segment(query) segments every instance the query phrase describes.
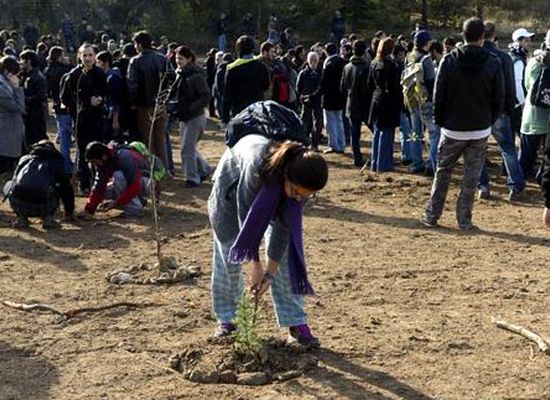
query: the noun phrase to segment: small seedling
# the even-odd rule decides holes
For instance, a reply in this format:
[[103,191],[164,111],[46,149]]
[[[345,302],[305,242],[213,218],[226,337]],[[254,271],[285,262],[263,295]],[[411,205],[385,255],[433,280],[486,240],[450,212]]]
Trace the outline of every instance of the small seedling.
[[257,319],[259,311],[253,305],[246,295],[243,294],[239,302],[236,312],[236,316],[234,322],[238,329],[233,333],[235,350],[239,353],[255,357],[259,355],[262,348],[262,341],[255,329],[255,320]]

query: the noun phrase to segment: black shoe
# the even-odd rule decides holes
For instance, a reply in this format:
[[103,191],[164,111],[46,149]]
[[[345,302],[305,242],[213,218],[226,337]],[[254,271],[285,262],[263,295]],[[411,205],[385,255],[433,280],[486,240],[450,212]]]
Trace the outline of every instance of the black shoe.
[[412,164],[412,161],[410,160],[402,160],[401,164],[404,166],[408,166]]
[[196,188],[200,186],[200,184],[189,180],[186,180],[184,186],[184,188]]

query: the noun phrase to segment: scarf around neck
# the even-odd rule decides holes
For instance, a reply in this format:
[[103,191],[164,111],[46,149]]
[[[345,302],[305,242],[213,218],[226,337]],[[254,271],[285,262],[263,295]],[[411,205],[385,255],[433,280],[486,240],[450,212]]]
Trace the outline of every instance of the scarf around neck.
[[303,246],[302,227],[303,204],[293,199],[286,198],[282,184],[266,184],[261,188],[252,204],[242,227],[229,253],[229,262],[241,264],[252,261],[259,261],[259,247],[264,234],[270,223],[276,216],[279,206],[283,206],[284,217],[289,227],[288,260],[288,266],[291,289],[291,293],[297,295],[315,295],[314,291],[308,280]]

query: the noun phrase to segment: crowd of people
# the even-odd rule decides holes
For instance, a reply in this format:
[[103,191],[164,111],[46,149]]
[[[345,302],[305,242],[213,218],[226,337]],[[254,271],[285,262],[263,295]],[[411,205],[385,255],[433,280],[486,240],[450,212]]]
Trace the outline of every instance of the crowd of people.
[[[91,218],[96,211],[122,207],[129,216],[140,213],[146,205],[151,181],[159,181],[166,173],[175,175],[170,134],[173,124],[179,124],[182,168],[186,188],[196,188],[214,174],[209,210],[214,236],[213,295],[214,310],[220,325],[215,336],[225,336],[233,332],[236,303],[241,291],[238,264],[252,261],[251,279],[257,293],[263,293],[272,284],[279,325],[289,327],[291,336],[300,343],[317,344],[306,322],[302,296],[313,293],[306,274],[301,235],[302,202],[327,185],[328,166],[320,152],[345,155],[349,145],[355,168],[381,173],[393,171],[398,162],[412,173],[433,176],[432,193],[420,222],[435,228],[443,211],[453,169],[462,155],[464,170],[456,211],[459,230],[473,230],[472,213],[476,195],[485,200],[491,196],[486,154],[488,137],[492,135],[500,147],[511,201],[527,200],[524,192],[526,181],[539,181],[545,195],[544,223],[550,227],[550,30],[540,48],[530,56],[530,41],[534,34],[522,28],[515,31],[507,51],[499,48],[495,24],[472,17],[464,23],[462,37],[434,41],[431,31],[419,26],[409,35],[396,35],[378,31],[370,42],[355,34],[345,35],[345,19],[338,11],[333,19],[331,40],[308,47],[298,43],[290,27],[281,31],[276,16],[270,16],[266,42],[259,43],[250,15],[243,20],[243,34],[236,40],[234,53],[228,52],[226,17],[223,13],[215,25],[219,48],[210,49],[201,64],[191,47],[170,42],[163,36],[157,44],[149,32],[141,31],[117,41],[107,32],[97,36],[85,20],[78,32],[78,43],[69,17],[65,17],[60,37],[40,36],[31,22],[24,28],[24,46],[16,31],[0,31],[0,132],[0,173],[11,178],[3,189],[16,215],[15,227],[28,227],[28,217],[41,217],[45,228],[59,227],[54,216],[61,198],[67,219],[74,218],[74,187],[88,201],[78,217]],[[299,125],[306,136],[301,140],[285,143],[254,132],[230,145],[215,171],[197,149],[207,121],[205,111],[232,135],[231,121],[253,119],[259,104],[286,117],[270,122],[284,133]],[[57,149],[46,134],[49,99],[57,125]],[[360,144],[365,126],[372,134],[370,158]],[[266,233],[267,261],[265,271],[258,254],[258,245]],[[395,157],[395,133],[399,131],[400,157]],[[546,143],[545,160],[537,160]],[[66,56],[76,49],[76,61]]]

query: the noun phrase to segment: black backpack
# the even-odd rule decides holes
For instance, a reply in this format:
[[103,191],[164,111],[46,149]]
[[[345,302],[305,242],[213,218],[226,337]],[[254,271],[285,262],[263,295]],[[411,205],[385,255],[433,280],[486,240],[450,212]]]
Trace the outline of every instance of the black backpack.
[[228,124],[225,135],[225,142],[228,147],[232,147],[243,137],[250,134],[258,134],[272,140],[279,141],[292,140],[307,146],[311,143],[304,125],[300,117],[293,111],[273,101],[262,101],[251,104],[233,118]]
[[531,104],[538,107],[545,109],[550,109],[550,68],[543,67],[540,74],[535,81],[533,86],[531,90],[530,99]]
[[50,203],[55,197],[55,168],[50,157],[45,158],[41,155],[48,149],[41,149],[37,151],[37,147],[41,144],[34,144],[31,150],[31,154],[22,157],[19,162],[14,173],[8,195],[8,197],[15,197],[17,200],[35,204]]

